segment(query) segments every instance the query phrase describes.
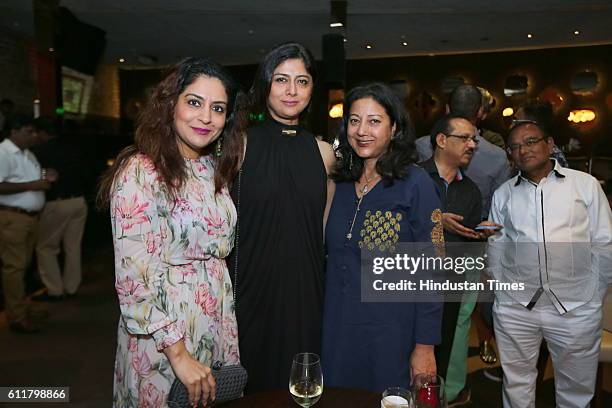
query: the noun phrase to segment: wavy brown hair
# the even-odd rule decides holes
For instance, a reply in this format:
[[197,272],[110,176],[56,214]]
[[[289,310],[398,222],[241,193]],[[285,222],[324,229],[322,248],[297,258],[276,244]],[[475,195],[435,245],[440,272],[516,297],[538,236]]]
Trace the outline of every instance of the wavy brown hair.
[[[163,183],[163,187],[169,199],[174,199],[183,187],[187,177],[186,163],[179,150],[177,140],[178,136],[174,124],[174,112],[179,95],[200,76],[205,76],[219,79],[223,84],[228,97],[227,112],[225,126],[218,140],[222,142],[222,155],[217,158],[214,180],[216,194],[225,186],[231,184],[238,170],[244,147],[244,131],[246,123],[245,97],[236,83],[225,69],[211,59],[191,57],[183,60],[171,68],[167,75],[156,87],[149,102],[139,118],[135,136],[135,143],[121,151],[113,164],[102,176],[97,197],[97,206],[101,209],[106,208],[109,204],[114,182],[117,175],[121,173],[133,156],[140,153],[151,159]],[[206,147],[206,152],[212,151],[214,143]]]

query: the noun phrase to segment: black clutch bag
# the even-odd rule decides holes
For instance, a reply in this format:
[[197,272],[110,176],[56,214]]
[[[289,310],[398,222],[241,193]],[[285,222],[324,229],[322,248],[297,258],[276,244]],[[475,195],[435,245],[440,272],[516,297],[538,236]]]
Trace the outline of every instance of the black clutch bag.
[[[216,382],[216,398],[212,405],[229,401],[236,399],[241,398],[248,379],[247,371],[240,364],[223,366],[221,362],[215,362],[211,368],[212,374]],[[189,395],[187,389],[177,377],[172,385],[167,398],[167,401],[170,408],[191,408],[189,401]],[[197,406],[202,407],[201,403]]]

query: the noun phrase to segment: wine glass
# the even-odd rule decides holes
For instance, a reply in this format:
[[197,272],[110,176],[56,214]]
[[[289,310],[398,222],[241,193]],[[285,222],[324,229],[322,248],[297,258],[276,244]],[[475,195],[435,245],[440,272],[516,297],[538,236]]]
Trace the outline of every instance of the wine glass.
[[312,353],[299,353],[294,356],[291,369],[289,383],[289,389],[295,402],[299,405],[306,408],[312,406],[317,403],[320,398],[323,391],[323,379],[319,355]]
[[447,404],[444,381],[440,376],[433,374],[427,374],[423,373],[415,376],[412,381],[412,389],[414,402],[416,408],[447,408]]

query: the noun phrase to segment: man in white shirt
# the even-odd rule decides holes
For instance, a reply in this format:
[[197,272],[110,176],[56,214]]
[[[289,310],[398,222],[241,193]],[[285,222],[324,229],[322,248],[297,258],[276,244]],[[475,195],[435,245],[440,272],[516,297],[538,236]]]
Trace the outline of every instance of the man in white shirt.
[[554,142],[536,122],[525,122],[517,125],[510,131],[508,149],[520,173],[502,185],[494,194],[491,207],[490,220],[503,225],[503,229],[489,239],[489,266],[491,275],[500,282],[519,284],[517,290],[496,290],[494,312],[495,333],[504,374],[503,385],[503,407],[535,407],[536,363],[542,338],[546,340],[553,361],[557,407],[588,407],[594,391],[602,330],[602,300],[607,287],[612,281],[612,216],[609,205],[598,181],[589,174],[562,167],[550,157]]
[[30,307],[25,298],[25,272],[31,260],[36,239],[39,214],[44,205],[45,199],[44,190],[48,189],[57,177],[55,170],[42,171],[36,158],[27,148],[37,143],[37,134],[31,117],[14,116],[9,123],[9,137],[0,143],[0,258],[2,262],[2,280],[5,303],[10,328],[16,332],[31,333],[39,330],[38,325],[33,321]]

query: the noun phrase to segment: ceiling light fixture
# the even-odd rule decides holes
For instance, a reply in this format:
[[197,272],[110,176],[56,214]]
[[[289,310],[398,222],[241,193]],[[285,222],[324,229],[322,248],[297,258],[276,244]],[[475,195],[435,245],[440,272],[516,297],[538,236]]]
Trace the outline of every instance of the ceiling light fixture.
[[125,61],[125,59],[123,58],[119,58],[119,60],[117,60],[121,63],[124,63]]
[[54,52],[56,50],[52,47],[51,47],[47,50],[50,52]]
[[579,30],[575,30],[574,33],[574,35],[579,35],[580,33],[580,31]]
[[402,42],[403,47],[404,46],[408,46],[408,43],[406,42]]
[[347,0],[330,0],[330,15],[329,26],[332,28],[340,28],[345,31],[347,24]]
[[502,113],[503,117],[509,117],[513,115],[514,114],[514,110],[510,107],[508,107],[504,109]]
[[527,34],[527,38],[531,39],[532,37],[533,39],[533,35],[531,34]]
[[372,45],[368,44],[366,44],[365,47],[367,49],[371,49],[374,47]]

